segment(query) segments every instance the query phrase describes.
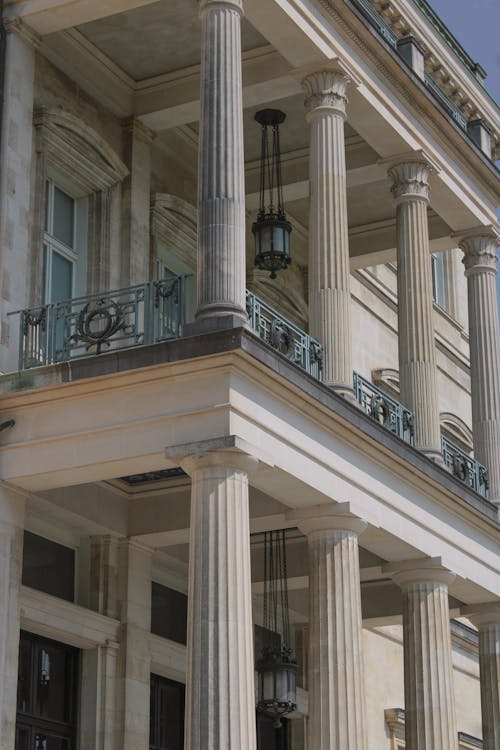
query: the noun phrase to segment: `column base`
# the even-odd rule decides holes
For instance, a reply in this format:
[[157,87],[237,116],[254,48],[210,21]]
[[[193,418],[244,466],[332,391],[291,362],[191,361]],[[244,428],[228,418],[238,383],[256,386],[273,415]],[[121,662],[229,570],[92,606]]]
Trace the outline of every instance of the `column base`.
[[233,313],[229,313],[224,315],[202,318],[186,324],[183,327],[183,336],[186,337],[201,335],[212,332],[234,328],[240,328],[246,326],[247,320],[244,316]]

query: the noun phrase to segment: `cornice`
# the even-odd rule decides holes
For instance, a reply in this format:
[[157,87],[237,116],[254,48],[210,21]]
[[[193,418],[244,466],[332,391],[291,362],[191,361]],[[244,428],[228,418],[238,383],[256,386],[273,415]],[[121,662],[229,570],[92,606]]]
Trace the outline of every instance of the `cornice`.
[[[454,159],[463,169],[472,170],[477,174],[479,168],[478,184],[483,184],[497,196],[499,192],[499,181],[494,167],[474,145],[460,127],[451,120],[451,116],[436,117],[434,113],[441,111],[429,92],[423,89],[424,85],[400,59],[396,57],[397,53],[381,38],[367,20],[362,19],[353,11],[350,15],[340,11],[345,8],[348,0],[318,0],[319,4],[329,17],[336,28],[347,37],[358,53],[370,63],[370,68],[378,72],[396,93],[397,98],[402,101],[420,118],[425,119],[428,126],[433,128],[435,136],[447,150],[452,149]],[[366,29],[365,34],[360,34],[360,22]],[[464,149],[464,141],[470,147]]]

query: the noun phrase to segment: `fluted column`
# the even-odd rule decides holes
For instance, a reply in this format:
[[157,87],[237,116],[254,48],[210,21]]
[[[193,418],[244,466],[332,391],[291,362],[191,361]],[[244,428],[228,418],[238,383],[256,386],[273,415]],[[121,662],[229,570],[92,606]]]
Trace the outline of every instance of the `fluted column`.
[[184,458],[182,465],[192,479],[190,533],[185,741],[186,750],[256,750],[254,672],[248,490],[248,474],[254,467],[254,459],[242,454],[219,451]]
[[309,167],[310,189],[309,230],[309,324],[311,334],[321,342],[324,348],[323,374],[325,383],[344,395],[352,395],[351,311],[345,153],[344,124],[346,117],[346,91],[348,80],[342,73],[330,71],[322,71],[307,76],[303,82],[306,95],[306,117],[310,125],[310,148]]
[[243,131],[242,112],[241,44],[240,22],[243,11],[242,0],[200,0],[202,32],[199,152],[198,173],[198,303],[196,319],[207,328],[223,325],[243,325],[247,319],[245,301],[245,212]]
[[337,506],[323,506],[291,512],[301,531],[307,536],[309,548],[309,648],[308,671],[308,749],[313,750],[365,750],[367,745],[362,644],[362,624],[358,545],[358,534],[367,527],[364,522],[348,513],[343,503]]
[[19,594],[22,575],[22,560],[25,502],[25,498],[0,485],[0,747],[4,750],[14,750],[15,742],[16,708],[20,622]]
[[479,654],[481,697],[483,738],[483,750],[498,750],[500,746],[500,603],[480,606],[474,614],[466,614],[479,630]]
[[457,750],[458,744],[454,702],[448,586],[455,576],[440,565],[439,561],[429,560],[411,560],[401,564],[393,563],[386,567],[403,591],[403,633],[404,647],[405,723],[406,746],[411,750]]
[[395,165],[388,170],[393,183],[392,190],[395,199],[396,213],[398,279],[398,334],[401,401],[415,414],[415,446],[433,458],[441,458],[439,413],[437,389],[437,374],[433,319],[432,287],[427,212],[429,200],[429,184],[430,166],[424,161],[416,159]]
[[489,500],[500,505],[500,341],[496,290],[495,284],[498,236],[494,230],[487,228],[483,230],[477,230],[462,238],[460,246],[464,253],[465,274],[467,278],[469,319],[472,422],[474,442],[474,454],[477,460],[488,468]]

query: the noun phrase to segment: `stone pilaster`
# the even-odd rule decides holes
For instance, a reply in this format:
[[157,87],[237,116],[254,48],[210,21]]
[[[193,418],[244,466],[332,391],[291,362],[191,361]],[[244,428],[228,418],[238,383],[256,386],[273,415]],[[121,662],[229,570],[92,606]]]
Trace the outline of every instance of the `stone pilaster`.
[[118,575],[118,599],[120,606],[119,618],[121,622],[120,651],[118,657],[119,687],[117,693],[116,714],[118,746],[121,750],[149,750],[150,672],[151,574],[152,550],[133,540],[125,539],[119,543],[118,558],[119,562]]
[[33,116],[35,53],[38,40],[23,23],[18,20],[7,25],[3,113],[1,125],[0,185],[0,372],[17,369],[18,320],[6,317],[8,313],[28,305],[30,263],[29,259],[30,237],[32,153],[33,149]]
[[123,286],[142,283],[150,279],[150,261],[148,249],[150,245],[150,213],[151,145],[155,134],[134,117],[123,124],[125,159],[129,172],[122,185],[122,222],[121,273]]
[[489,500],[500,506],[500,342],[497,301],[495,282],[497,260],[496,249],[499,240],[498,235],[493,229],[484,229],[471,232],[460,240],[460,246],[464,253],[465,274],[467,278],[469,319],[472,423],[474,442],[474,454],[478,461],[488,468]]
[[344,74],[331,71],[322,71],[308,76],[304,79],[306,118],[310,124],[310,147],[309,168],[310,190],[309,229],[309,326],[311,335],[318,339],[324,347],[323,375],[325,383],[341,393],[352,396],[352,376],[351,310],[345,155],[344,126],[346,115],[346,92],[348,80]]
[[454,702],[448,586],[455,577],[435,560],[410,560],[402,563],[392,563],[385,567],[403,591],[403,619],[406,746],[414,750],[457,750],[458,746]]
[[389,169],[396,208],[398,283],[398,334],[401,401],[415,413],[415,446],[435,459],[441,458],[439,412],[437,389],[437,372],[434,336],[431,267],[428,230],[427,209],[429,201],[429,183],[430,167],[425,161],[416,159],[397,164]]
[[254,668],[250,562],[248,474],[254,467],[254,459],[235,452],[217,451],[185,458],[181,464],[192,479],[191,501],[187,655],[185,750],[256,750]]
[[22,563],[25,499],[0,485],[0,747],[4,750],[14,750],[15,742],[16,707],[20,621],[19,596],[22,573]]
[[500,603],[466,608],[471,611],[465,613],[479,630],[479,653],[481,696],[483,739],[483,750],[497,750],[500,746]]
[[367,527],[363,521],[349,514],[345,503],[337,506],[322,506],[290,512],[290,517],[296,520],[301,531],[307,536],[309,548],[309,648],[308,671],[308,747],[317,750],[363,750],[367,748],[362,643],[362,623],[358,547],[358,534]]
[[241,18],[243,11],[243,0],[200,0],[202,32],[198,191],[198,304],[196,316],[199,330],[245,324],[247,319],[245,300],[245,210],[241,54]]

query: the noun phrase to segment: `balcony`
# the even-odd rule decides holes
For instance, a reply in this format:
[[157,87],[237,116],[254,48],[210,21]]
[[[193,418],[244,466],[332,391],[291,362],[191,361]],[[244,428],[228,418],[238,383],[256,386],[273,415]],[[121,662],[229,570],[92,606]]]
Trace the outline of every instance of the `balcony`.
[[[186,314],[186,275],[151,282],[98,295],[90,295],[10,313],[19,316],[19,371],[99,355],[107,352],[159,343],[164,341],[182,338]],[[322,380],[322,348],[319,342],[284,317],[275,309],[247,289],[246,304],[250,327],[260,339],[282,356],[317,380]],[[409,445],[413,445],[413,414],[400,403],[354,371],[353,378],[355,397],[362,409],[369,417]],[[442,451],[444,464],[453,475],[480,495],[486,498],[488,485],[486,468],[443,436]]]
[[444,464],[454,476],[469,486],[476,492],[485,498],[487,497],[488,483],[487,468],[481,464],[444,436],[441,436],[441,442],[442,454]]
[[372,418],[398,437],[411,445],[413,444],[413,413],[407,409],[400,403],[354,371],[354,390],[356,399],[364,411]]
[[[185,319],[186,275],[151,282],[98,295],[90,295],[11,313],[19,316],[19,371],[100,354],[108,351],[153,344],[182,337]],[[261,339],[282,355],[317,379],[321,381],[322,363],[322,348],[318,342],[252,293],[246,291],[246,303],[250,326]]]

